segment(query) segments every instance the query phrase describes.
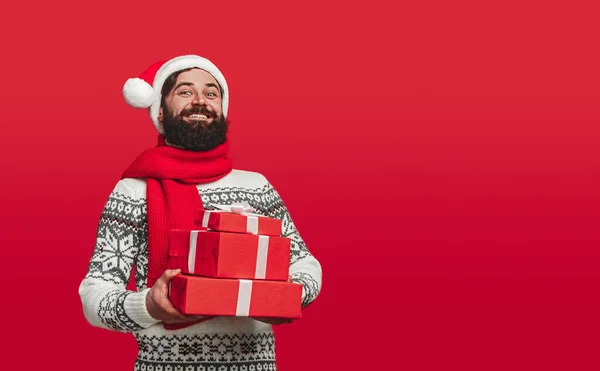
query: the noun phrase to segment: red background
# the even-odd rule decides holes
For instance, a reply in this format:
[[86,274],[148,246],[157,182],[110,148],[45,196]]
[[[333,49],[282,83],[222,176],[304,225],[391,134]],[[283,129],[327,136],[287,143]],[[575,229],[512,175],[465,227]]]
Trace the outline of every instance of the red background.
[[282,195],[303,237],[324,268],[322,294],[297,323],[277,329],[280,370],[328,369],[471,370],[600,370],[599,227],[600,187],[598,13],[593,1],[412,1],[399,4],[375,0],[367,2],[190,2],[170,6],[165,2],[10,2],[0,12],[2,56],[0,167],[3,180],[0,198],[3,346],[2,368],[41,369],[131,370],[137,349],[132,336],[91,328],[84,319],[77,291],[93,249],[96,226],[103,204],[124,169],[141,151],[155,144],[156,134],[146,113],[126,106],[121,94],[122,84],[156,60],[186,53],[205,55],[219,66],[230,83],[231,153],[236,167],[264,173]]

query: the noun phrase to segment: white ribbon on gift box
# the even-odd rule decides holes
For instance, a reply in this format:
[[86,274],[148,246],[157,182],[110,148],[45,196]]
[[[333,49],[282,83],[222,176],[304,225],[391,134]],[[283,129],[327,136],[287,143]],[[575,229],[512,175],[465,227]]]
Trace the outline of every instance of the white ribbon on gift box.
[[258,249],[257,256],[255,274],[255,279],[265,279],[266,275],[267,263],[268,252],[269,240],[269,236],[259,235]]
[[249,312],[252,293],[252,280],[239,279],[239,284],[238,295],[236,309],[236,316],[249,316]]
[[196,257],[197,239],[199,231],[197,230],[194,230],[190,231],[189,245],[188,264],[188,272],[191,274],[195,274],[194,270]]
[[247,217],[247,222],[246,229],[247,233],[258,234],[258,227],[259,219],[258,221],[259,214],[253,213],[255,210],[246,202],[241,203],[234,203],[231,205],[213,205],[221,210],[205,210],[202,223],[202,227],[207,228],[208,226],[209,217],[211,212],[229,212],[239,214]]

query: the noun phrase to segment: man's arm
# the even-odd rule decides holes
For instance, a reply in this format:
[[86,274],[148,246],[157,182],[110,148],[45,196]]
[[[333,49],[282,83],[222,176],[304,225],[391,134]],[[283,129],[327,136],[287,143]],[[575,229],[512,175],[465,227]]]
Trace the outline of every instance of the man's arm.
[[322,281],[322,269],[318,260],[312,255],[294,224],[288,211],[283,201],[278,193],[273,186],[269,182],[269,193],[272,198],[273,202],[268,211],[268,216],[281,219],[283,230],[282,236],[291,239],[291,252],[289,273],[292,281],[303,286],[302,297],[302,307],[305,308],[315,300],[320,292]]
[[[86,276],[80,284],[79,291],[85,317],[92,326],[120,332],[130,332],[150,327],[159,321],[150,316],[146,307],[147,288],[139,292],[126,290],[132,269],[147,248],[147,238],[144,230],[146,216],[145,201],[137,196],[133,188],[122,179],[113,190],[104,207],[98,225],[95,245]],[[136,271],[136,282],[143,278],[142,272]],[[145,263],[140,266],[145,268]]]

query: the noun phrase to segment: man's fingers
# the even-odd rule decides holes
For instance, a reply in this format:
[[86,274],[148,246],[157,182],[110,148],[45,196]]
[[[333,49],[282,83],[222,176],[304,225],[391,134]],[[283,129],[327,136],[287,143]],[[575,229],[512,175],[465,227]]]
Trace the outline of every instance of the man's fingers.
[[160,283],[165,285],[181,272],[181,269],[176,269],[170,270],[172,269],[168,269],[163,272],[163,273],[160,278],[156,281],[156,283]]
[[152,300],[154,303],[155,310],[165,323],[174,323],[193,322],[205,318],[205,316],[190,315],[186,315],[177,310],[172,304],[168,297],[167,292],[168,286],[170,281],[181,272],[181,269],[167,269],[156,282],[152,290]]
[[161,297],[160,304],[161,308],[165,311],[164,312],[171,316],[181,319],[185,318],[186,316],[178,311],[171,303],[168,299],[162,298]]
[[161,308],[165,311],[165,313],[174,319],[188,321],[192,321],[204,318],[204,316],[192,315],[186,315],[178,311],[167,298],[160,301]]
[[172,270],[168,269],[169,270],[165,270],[159,279],[155,282],[154,286],[155,286],[162,291],[167,288],[170,281],[181,272],[181,269],[176,269]]
[[167,271],[166,269],[161,278],[165,278],[166,283],[167,282],[170,281],[173,277],[177,276],[181,271],[181,269],[168,269]]
[[192,322],[200,320],[207,317],[204,316],[196,315],[185,315],[181,313],[176,310],[171,311],[170,309],[168,312],[169,318],[166,322],[177,323],[181,323]]

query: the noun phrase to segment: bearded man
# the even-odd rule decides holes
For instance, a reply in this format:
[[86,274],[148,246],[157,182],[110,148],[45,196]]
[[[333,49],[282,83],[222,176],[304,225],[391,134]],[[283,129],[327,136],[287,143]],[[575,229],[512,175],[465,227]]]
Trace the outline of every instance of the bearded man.
[[[167,269],[168,239],[170,229],[199,229],[194,223],[194,215],[201,208],[209,210],[246,201],[257,213],[282,220],[282,236],[291,239],[289,274],[290,281],[302,285],[302,307],[310,306],[321,290],[321,265],[307,248],[279,194],[264,176],[255,172],[233,169],[229,153],[227,110],[229,106],[228,86],[223,74],[210,60],[197,55],[184,55],[153,64],[137,77],[128,79],[123,88],[124,99],[132,107],[147,108],[158,135],[157,146],[142,152],[125,171],[108,198],[99,221],[96,241],[86,274],[78,288],[85,317],[91,325],[109,330],[134,334],[139,349],[135,363],[134,370],[276,370],[275,343],[273,325],[292,322],[285,318],[255,318],[247,316],[215,316],[208,317],[182,314],[174,307],[168,297],[169,282],[181,271]],[[132,271],[135,279],[135,290],[127,290]]]

